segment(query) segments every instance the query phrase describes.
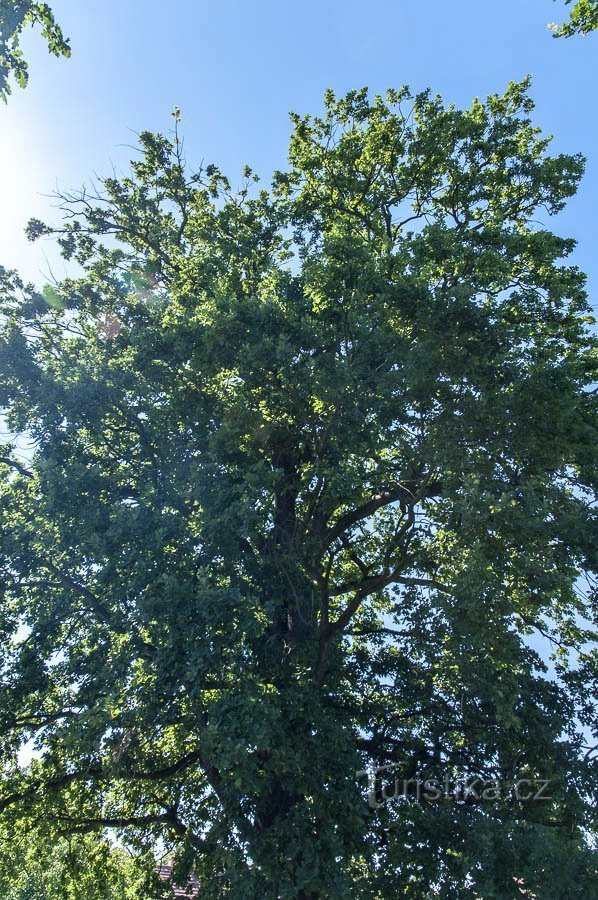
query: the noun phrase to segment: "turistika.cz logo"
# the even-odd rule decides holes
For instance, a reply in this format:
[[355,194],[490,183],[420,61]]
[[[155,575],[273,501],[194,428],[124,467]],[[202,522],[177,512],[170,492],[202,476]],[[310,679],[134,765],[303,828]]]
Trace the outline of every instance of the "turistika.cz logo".
[[549,790],[550,780],[523,778],[505,781],[494,778],[468,777],[459,776],[453,772],[447,772],[444,778],[400,778],[398,763],[361,770],[356,773],[358,778],[367,778],[368,783],[367,800],[371,809],[377,809],[391,800],[413,800],[417,802],[449,800],[459,804],[513,800],[519,802],[546,801],[551,799]]

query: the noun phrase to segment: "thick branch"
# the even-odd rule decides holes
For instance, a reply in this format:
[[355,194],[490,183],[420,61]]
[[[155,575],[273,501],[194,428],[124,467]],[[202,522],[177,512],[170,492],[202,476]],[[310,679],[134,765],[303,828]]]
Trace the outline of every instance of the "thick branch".
[[[66,834],[86,834],[100,829],[111,828],[144,827],[152,825],[168,825],[177,835],[189,839],[188,828],[178,817],[174,809],[168,808],[164,813],[135,816],[128,816],[108,818],[68,819],[74,823],[65,827],[61,833]],[[203,843],[196,835],[192,835],[191,840],[197,847],[201,847]],[[57,821],[65,821],[66,817],[60,816]]]
[[66,774],[54,780],[45,782],[41,779],[35,779],[25,790],[12,794],[0,800],[0,812],[12,805],[33,796],[39,792],[58,791],[74,782],[84,780],[132,780],[153,781],[165,779],[184,770],[194,763],[202,760],[202,754],[200,750],[194,750],[171,765],[160,769],[148,771],[135,770],[127,771],[119,768],[108,770],[98,767]]
[[322,553],[339,537],[356,524],[371,516],[380,509],[403,499],[411,503],[415,500],[413,493],[407,488],[402,486],[394,490],[375,495],[370,500],[340,517],[334,525],[326,531],[321,549]]
[[27,469],[21,464],[17,461],[9,457],[0,457],[0,462],[18,471],[22,475],[30,479],[34,477],[33,473]]

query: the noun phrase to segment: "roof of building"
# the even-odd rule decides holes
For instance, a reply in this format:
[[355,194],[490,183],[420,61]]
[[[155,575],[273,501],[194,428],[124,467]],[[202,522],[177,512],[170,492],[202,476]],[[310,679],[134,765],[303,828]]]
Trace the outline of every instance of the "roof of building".
[[[182,887],[171,884],[175,897],[185,900],[192,900],[199,897],[199,883],[195,877],[191,874],[187,887]],[[156,868],[156,872],[163,881],[171,881],[173,866],[171,863],[161,863]]]

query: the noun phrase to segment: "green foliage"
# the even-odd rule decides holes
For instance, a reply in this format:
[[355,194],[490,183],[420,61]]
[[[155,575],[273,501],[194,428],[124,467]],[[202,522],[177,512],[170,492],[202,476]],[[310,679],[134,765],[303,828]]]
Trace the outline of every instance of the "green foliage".
[[161,892],[154,873],[155,863],[153,859],[134,858],[128,853],[94,834],[64,837],[26,822],[21,824],[9,834],[3,829],[0,833],[0,890],[3,900],[108,900],[145,900],[149,897],[171,896]]
[[[102,195],[63,198],[69,213],[56,239],[84,273],[41,294],[0,269],[4,323],[0,338],[0,397],[11,430],[29,435],[36,449],[27,463],[9,445],[0,452],[1,744],[4,766],[0,811],[9,828],[33,819],[65,834],[111,828],[135,854],[149,853],[159,840],[175,851],[180,880],[193,868],[204,898],[515,897],[591,896],[592,758],[578,729],[594,727],[591,686],[594,661],[587,651],[595,541],[596,351],[582,273],[565,260],[575,245],[539,223],[573,196],[584,167],[580,156],[549,155],[523,82],[460,111],[427,93],[327,95],[322,117],[294,116],[288,169],[265,191],[249,169],[236,193],[215,165],[190,170],[183,160],[177,110],[174,137],[141,133],[141,154],[126,177],[104,179]],[[359,769],[393,763],[399,778],[495,779],[502,791],[489,800],[397,800],[371,810]],[[559,651],[552,681],[527,636],[547,633]],[[549,781],[550,800],[523,799],[512,790],[518,778]],[[38,751],[29,766],[16,767],[13,755],[30,738]],[[33,221],[32,239],[48,230]]]
[[598,29],[598,0],[565,0],[566,5],[574,4],[568,21],[559,26],[554,24],[550,26],[554,37],[570,37],[577,34],[587,34]]
[[30,0],[0,0],[0,96],[5,102],[11,92],[10,79],[11,75],[20,87],[25,87],[28,81],[28,65],[19,46],[22,32],[28,25],[39,26],[43,37],[47,44],[49,52],[56,56],[69,57],[71,52],[68,40],[64,36],[60,27],[56,22],[52,11],[47,3]]

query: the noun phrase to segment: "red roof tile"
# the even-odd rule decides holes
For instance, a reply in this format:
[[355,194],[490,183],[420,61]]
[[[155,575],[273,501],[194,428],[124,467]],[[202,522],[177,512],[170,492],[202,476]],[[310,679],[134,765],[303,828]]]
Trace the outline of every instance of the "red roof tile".
[[[174,896],[183,900],[192,900],[199,897],[199,883],[196,878],[192,875],[189,880],[188,886],[184,888],[172,884]],[[163,881],[170,881],[173,869],[173,866],[169,864],[161,864],[156,867],[156,872]]]

